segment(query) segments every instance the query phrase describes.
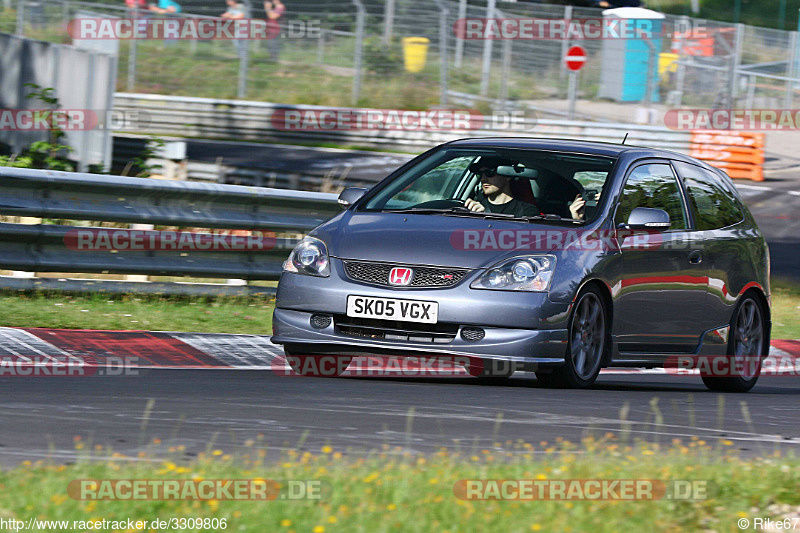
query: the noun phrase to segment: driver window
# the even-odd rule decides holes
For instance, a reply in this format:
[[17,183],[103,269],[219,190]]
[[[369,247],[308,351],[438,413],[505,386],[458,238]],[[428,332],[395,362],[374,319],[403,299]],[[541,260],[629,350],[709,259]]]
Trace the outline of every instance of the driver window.
[[664,210],[669,214],[671,223],[670,230],[684,230],[688,228],[682,196],[676,178],[669,164],[647,164],[636,167],[630,174],[625,185],[616,213],[615,224],[626,223],[631,213],[635,207],[655,208]]

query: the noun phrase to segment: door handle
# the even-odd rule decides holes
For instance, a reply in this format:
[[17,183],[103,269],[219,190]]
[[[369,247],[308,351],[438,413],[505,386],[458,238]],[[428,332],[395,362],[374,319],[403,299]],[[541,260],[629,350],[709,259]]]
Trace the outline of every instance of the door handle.
[[688,256],[689,263],[694,264],[698,264],[702,263],[702,255],[701,251],[697,250],[690,252]]

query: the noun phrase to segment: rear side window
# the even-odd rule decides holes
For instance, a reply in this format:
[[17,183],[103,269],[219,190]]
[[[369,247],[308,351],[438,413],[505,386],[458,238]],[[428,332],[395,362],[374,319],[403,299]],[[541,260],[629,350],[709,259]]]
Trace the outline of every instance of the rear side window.
[[730,226],[742,221],[744,217],[743,209],[735,194],[725,182],[712,172],[694,165],[675,161],[675,166],[683,179],[687,191],[688,201],[694,217],[696,229],[701,230],[711,230]]
[[626,223],[634,208],[641,207],[662,209],[668,213],[671,221],[670,230],[682,230],[688,227],[681,193],[676,179],[669,164],[645,164],[637,167],[632,171],[627,180],[617,210],[615,220],[616,224]]

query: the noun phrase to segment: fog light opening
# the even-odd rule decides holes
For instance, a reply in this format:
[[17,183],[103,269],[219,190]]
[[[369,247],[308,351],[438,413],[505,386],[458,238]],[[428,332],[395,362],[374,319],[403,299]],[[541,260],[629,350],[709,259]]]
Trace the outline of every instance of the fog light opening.
[[332,322],[332,316],[328,315],[318,314],[313,314],[310,319],[311,326],[317,329],[324,329],[330,326]]
[[466,327],[462,329],[461,334],[462,339],[468,342],[476,342],[482,340],[485,336],[485,330],[481,328],[473,327]]

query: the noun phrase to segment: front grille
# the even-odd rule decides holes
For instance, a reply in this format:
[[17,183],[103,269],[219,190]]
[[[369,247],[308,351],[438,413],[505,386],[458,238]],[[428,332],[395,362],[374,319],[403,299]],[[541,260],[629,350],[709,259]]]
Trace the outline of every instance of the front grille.
[[334,320],[338,332],[350,336],[386,340],[403,341],[427,343],[449,343],[454,340],[458,331],[458,325],[441,323],[433,324],[414,323],[401,321],[390,321],[360,318],[341,315],[335,315]]
[[[413,275],[410,284],[401,287],[424,288],[441,288],[454,286],[458,283],[468,274],[470,270],[439,267],[418,267],[411,265],[407,268],[413,269]],[[349,261],[344,261],[345,269],[348,277],[353,280],[375,285],[395,287],[400,287],[389,283],[389,276],[391,269],[399,265],[380,263]]]

